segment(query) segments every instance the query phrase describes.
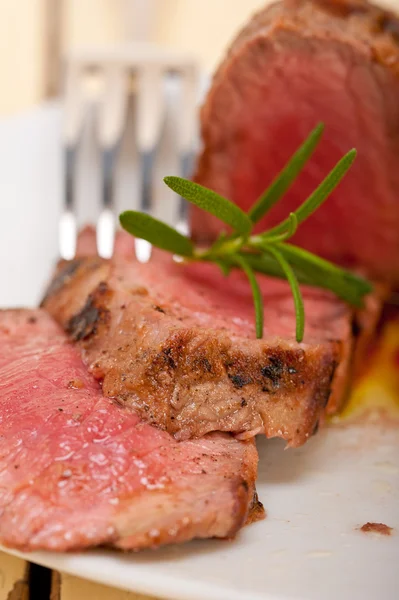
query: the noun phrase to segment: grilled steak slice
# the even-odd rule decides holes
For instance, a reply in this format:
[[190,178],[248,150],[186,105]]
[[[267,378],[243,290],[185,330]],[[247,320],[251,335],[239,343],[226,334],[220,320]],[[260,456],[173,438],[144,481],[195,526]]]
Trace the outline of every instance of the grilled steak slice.
[[[291,0],[274,4],[259,12],[237,37],[218,70],[202,110],[202,134],[204,146],[195,177],[196,181],[217,191],[247,210],[272,180],[317,122],[322,121],[326,124],[324,137],[308,165],[286,196],[261,223],[260,228],[274,225],[302,202],[346,151],[353,147],[358,148],[358,157],[352,169],[325,205],[298,229],[294,242],[338,263],[365,268],[368,275],[395,284],[399,284],[399,207],[397,193],[399,181],[399,20],[392,14],[360,0]],[[220,230],[220,222],[197,210],[192,218],[196,238],[213,239]]]
[[97,379],[101,380],[104,394],[129,404],[145,419],[174,434],[177,439],[185,439],[216,430],[233,432],[245,438],[263,431],[268,437],[281,436],[292,446],[299,446],[312,434],[333,390],[334,409],[343,394],[349,372],[353,346],[351,309],[323,291],[304,288],[307,323],[304,343],[298,344],[294,341],[295,317],[292,297],[286,282],[259,277],[264,296],[265,312],[265,338],[255,340],[253,309],[249,285],[239,272],[233,273],[226,280],[213,265],[177,265],[161,252],[155,252],[150,264],[143,265],[134,260],[131,250],[122,245],[131,238],[122,235],[119,239],[119,251],[111,263],[92,256],[61,264],[43,305],[82,348],[84,361]]
[[[144,423],[132,412],[103,397],[98,384],[83,365],[78,351],[66,339],[65,335],[44,311],[0,311],[0,543],[23,550],[45,549],[63,551],[99,545],[111,545],[126,549],[136,549],[183,541],[196,537],[231,537],[245,523],[253,498],[258,454],[252,442],[241,442],[226,434],[210,434],[199,441],[177,442],[168,434]],[[253,514],[259,517],[259,509]]]

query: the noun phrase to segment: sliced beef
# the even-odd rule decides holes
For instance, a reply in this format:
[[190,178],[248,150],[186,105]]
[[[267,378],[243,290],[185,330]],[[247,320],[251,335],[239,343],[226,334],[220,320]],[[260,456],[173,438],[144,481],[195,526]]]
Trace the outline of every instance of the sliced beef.
[[[60,329],[44,311],[14,311],[0,311],[0,543],[22,550],[45,549],[63,551],[99,545],[110,545],[126,549],[136,549],[183,541],[196,537],[231,537],[244,524],[253,501],[257,461],[257,454],[253,442],[241,442],[225,434],[210,434],[199,441],[177,442],[168,434],[143,423],[135,413],[103,397],[99,386],[83,365],[79,354]],[[262,516],[257,502],[251,518]]]
[[[195,176],[196,181],[224,195],[245,209],[249,208],[317,123],[322,120],[326,125],[324,137],[308,165],[286,196],[261,222],[260,229],[274,225],[296,208],[318,184],[343,154],[354,146],[358,149],[358,156],[352,169],[324,206],[299,228],[293,239],[296,243],[338,263],[365,268],[371,277],[399,284],[399,205],[397,192],[399,184],[399,21],[394,15],[360,0],[291,0],[274,4],[259,12],[237,37],[217,72],[201,113],[203,149]],[[196,237],[203,240],[213,239],[220,230],[220,222],[204,213],[194,212],[193,224]]]
[[117,254],[111,262],[94,257],[80,258],[70,263],[61,263],[43,305],[81,347],[84,360],[92,374],[101,381],[104,395],[117,398],[135,409],[143,418],[182,439],[199,436],[214,430],[234,432],[244,438],[263,431],[268,437],[281,436],[292,446],[303,444],[315,429],[329,399],[333,410],[342,399],[350,372],[353,350],[352,322],[353,316],[351,309],[323,291],[305,288],[306,328],[304,343],[295,343],[295,317],[292,296],[287,283],[259,276],[264,297],[265,311],[264,340],[255,340],[253,306],[249,285],[240,272],[232,273],[226,280],[213,265],[178,265],[162,252],[155,252],[150,263],[143,265],[134,260],[129,235],[119,237]]

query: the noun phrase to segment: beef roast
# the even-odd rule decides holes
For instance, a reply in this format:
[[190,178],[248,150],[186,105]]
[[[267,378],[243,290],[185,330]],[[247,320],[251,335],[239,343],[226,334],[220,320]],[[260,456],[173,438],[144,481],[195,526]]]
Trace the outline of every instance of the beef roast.
[[44,311],[0,311],[0,543],[22,550],[68,550],[106,544],[126,549],[136,549],[201,537],[231,537],[244,524],[253,500],[257,461],[256,450],[252,442],[241,442],[226,434],[211,434],[198,441],[177,442],[167,433],[143,423],[133,412],[103,397],[99,385],[86,370],[76,349],[69,343],[61,330]]
[[[356,146],[359,154],[352,169],[325,205],[300,227],[294,237],[294,242],[327,258],[351,267],[360,265],[369,275],[395,284],[399,284],[399,206],[397,192],[399,181],[399,22],[394,15],[360,0],[288,0],[267,7],[256,15],[236,38],[215,76],[201,115],[204,147],[195,176],[196,181],[228,197],[243,208],[248,209],[318,122],[322,121],[326,124],[324,137],[310,162],[286,196],[261,222],[259,229],[276,224],[303,201],[345,152]],[[194,212],[193,225],[196,238],[212,240],[220,230],[220,222],[202,212]]]
[[303,444],[315,429],[333,390],[331,401],[333,410],[342,398],[349,374],[353,351],[352,309],[322,290],[303,288],[307,318],[304,343],[295,342],[295,315],[291,292],[286,282],[259,277],[265,304],[265,334],[262,340],[255,339],[253,307],[249,285],[240,272],[234,272],[226,280],[213,265],[197,264],[186,266],[178,265],[162,252],[155,252],[150,263],[143,265],[134,260],[132,251],[133,239],[121,234],[115,258],[109,262],[93,256],[61,264],[43,305],[81,347],[84,360],[95,377],[102,381],[103,392],[130,405],[145,419],[183,439],[216,430],[233,432],[245,438],[263,431],[268,437],[281,436],[292,446]]

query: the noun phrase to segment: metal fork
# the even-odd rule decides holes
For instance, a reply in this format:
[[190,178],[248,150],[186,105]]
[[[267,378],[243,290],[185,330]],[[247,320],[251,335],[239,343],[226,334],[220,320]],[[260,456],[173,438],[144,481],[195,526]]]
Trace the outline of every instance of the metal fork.
[[[167,83],[173,80],[179,84],[175,87],[178,91],[174,101],[179,115],[176,129],[175,142],[179,174],[185,177],[190,175],[193,157],[196,146],[196,108],[199,85],[199,70],[194,60],[178,53],[166,52],[152,45],[143,43],[122,45],[107,51],[93,50],[75,53],[68,57],[65,72],[63,147],[65,171],[63,212],[60,219],[59,248],[61,258],[70,259],[75,255],[78,228],[76,188],[77,166],[80,159],[79,151],[89,111],[95,109],[95,142],[100,165],[101,179],[98,202],[99,212],[96,222],[97,252],[106,259],[112,256],[116,226],[115,187],[119,154],[130,110],[133,110],[139,184],[139,202],[126,207],[155,214],[154,191],[154,173],[165,124],[167,97]],[[188,232],[187,208],[183,199],[168,200],[168,219],[181,231]],[[145,263],[151,257],[151,246],[142,240],[135,240],[136,257]],[[135,101],[134,109],[129,108],[128,98],[133,95]],[[165,202],[162,210],[165,215]]]

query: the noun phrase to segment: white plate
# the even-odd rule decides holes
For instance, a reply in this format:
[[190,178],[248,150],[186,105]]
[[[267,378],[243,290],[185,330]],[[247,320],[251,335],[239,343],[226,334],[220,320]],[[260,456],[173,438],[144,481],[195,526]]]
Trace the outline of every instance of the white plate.
[[[23,554],[26,559],[78,576],[113,586],[169,599],[198,600],[352,600],[398,599],[399,586],[399,431],[368,427],[333,429],[320,434],[301,449],[285,451],[279,441],[259,440],[260,464],[258,491],[268,513],[267,519],[244,529],[234,541],[209,540],[135,554],[124,554],[114,551],[96,551],[78,554],[60,555],[45,553]],[[357,528],[369,521],[383,523],[396,529],[390,537],[360,532]]]
[[[399,597],[399,430],[382,430],[375,427],[331,429],[319,435],[300,450],[284,452],[282,442],[259,440],[260,464],[258,491],[268,513],[267,520],[245,528],[233,542],[212,540],[134,554],[103,551],[64,555],[37,553],[24,556],[30,560],[76,575],[114,586],[170,599],[199,600],[366,600],[393,600]],[[0,289],[0,306],[34,304],[38,300],[56,254],[56,228],[61,196],[61,157],[59,149],[59,109],[53,105],[0,124],[0,267],[4,281]],[[361,533],[357,528],[368,521],[384,523],[396,529],[391,537],[384,537]]]

